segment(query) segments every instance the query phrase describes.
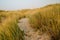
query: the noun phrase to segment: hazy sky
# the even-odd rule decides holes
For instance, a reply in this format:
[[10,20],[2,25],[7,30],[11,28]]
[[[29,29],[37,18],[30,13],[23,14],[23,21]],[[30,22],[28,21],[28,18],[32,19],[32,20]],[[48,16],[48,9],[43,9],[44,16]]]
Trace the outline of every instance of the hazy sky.
[[60,0],[0,0],[0,9],[5,10],[10,10],[21,9],[25,9],[28,8],[26,9],[33,8],[39,8],[48,4],[60,3]]

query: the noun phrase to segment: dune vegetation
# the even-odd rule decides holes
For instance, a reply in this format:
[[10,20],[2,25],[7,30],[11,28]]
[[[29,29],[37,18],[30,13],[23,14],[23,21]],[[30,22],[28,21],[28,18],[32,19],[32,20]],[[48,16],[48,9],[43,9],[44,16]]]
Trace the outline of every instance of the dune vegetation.
[[22,14],[21,16],[15,12],[8,12],[10,11],[6,12],[4,12],[4,11],[0,13],[0,40],[23,40],[24,39],[23,35],[24,37],[24,32],[20,30],[20,29],[17,24],[18,23],[19,15],[21,18]]
[[29,18],[30,21],[29,21],[31,25],[31,27],[37,31],[38,30],[40,30],[40,32],[45,33],[46,32],[50,34],[52,38],[52,40],[60,40],[60,4],[51,4],[53,5],[49,5],[41,8],[33,9],[28,9],[20,10],[12,11],[8,11],[0,10],[0,40],[24,40],[24,32],[21,30],[20,29],[17,24],[19,22],[17,21],[23,18]]
[[50,5],[43,8],[39,9],[40,10],[36,12],[35,10],[34,14],[30,13],[32,14],[27,17],[31,20],[30,21],[31,27],[35,29],[36,30],[40,30],[40,32],[45,33],[46,32],[50,34],[53,40],[59,40],[60,38],[59,34],[60,36],[60,5],[58,4],[54,5]]

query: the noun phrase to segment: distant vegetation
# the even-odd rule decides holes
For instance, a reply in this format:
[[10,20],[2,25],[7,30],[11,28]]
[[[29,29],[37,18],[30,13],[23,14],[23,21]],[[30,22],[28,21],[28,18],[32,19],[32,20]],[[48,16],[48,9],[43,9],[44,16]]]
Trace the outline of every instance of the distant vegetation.
[[54,5],[50,5],[45,7],[34,9],[28,10],[30,9],[18,11],[8,11],[0,10],[0,40],[24,40],[24,32],[21,30],[19,28],[17,24],[19,19],[23,18],[27,18],[26,17],[30,19],[30,23],[33,29],[37,30],[41,30],[39,31],[44,33],[47,32],[52,36],[54,40],[59,40],[60,38],[60,4],[52,4]]

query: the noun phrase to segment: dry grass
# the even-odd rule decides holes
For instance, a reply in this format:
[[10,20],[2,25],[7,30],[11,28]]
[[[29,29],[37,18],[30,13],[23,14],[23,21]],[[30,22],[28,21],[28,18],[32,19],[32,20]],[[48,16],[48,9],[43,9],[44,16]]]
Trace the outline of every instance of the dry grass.
[[18,19],[22,17],[22,15],[20,16],[19,11],[17,15],[17,12],[1,12],[0,15],[0,40],[23,40],[24,39],[23,35],[24,37],[24,32],[20,30],[17,24],[18,23]]
[[50,33],[50,34],[55,40],[59,40],[60,38],[59,34],[60,36],[60,5],[56,5],[58,4],[54,5],[50,5],[43,8],[39,9],[40,10],[36,12],[35,10],[34,14],[30,13],[32,14],[27,17],[31,20],[30,21],[32,28],[34,28],[36,30],[41,30],[39,31],[45,33],[46,32]]
[[56,5],[51,5],[38,9],[40,8],[36,9],[28,10],[30,9],[26,10],[16,11],[7,11],[1,10],[0,13],[0,40],[23,40],[24,39],[23,34],[23,33],[19,28],[17,24],[19,19],[27,17],[31,20],[30,21],[32,28],[34,28],[36,30],[41,30],[39,31],[44,33],[47,32],[51,34],[51,37],[52,35],[55,40],[59,40],[60,36],[59,37],[60,33],[60,4],[54,4]]

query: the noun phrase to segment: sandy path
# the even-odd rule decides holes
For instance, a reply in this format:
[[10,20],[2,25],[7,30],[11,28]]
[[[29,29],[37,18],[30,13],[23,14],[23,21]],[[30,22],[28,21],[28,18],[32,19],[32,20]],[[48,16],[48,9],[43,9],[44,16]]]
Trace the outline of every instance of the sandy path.
[[28,18],[24,18],[20,20],[19,21],[18,25],[22,31],[23,30],[25,31],[23,32],[27,35],[24,35],[25,39],[26,40],[51,40],[49,36],[47,34],[39,35],[39,31],[35,32],[31,27],[29,23],[29,22]]

